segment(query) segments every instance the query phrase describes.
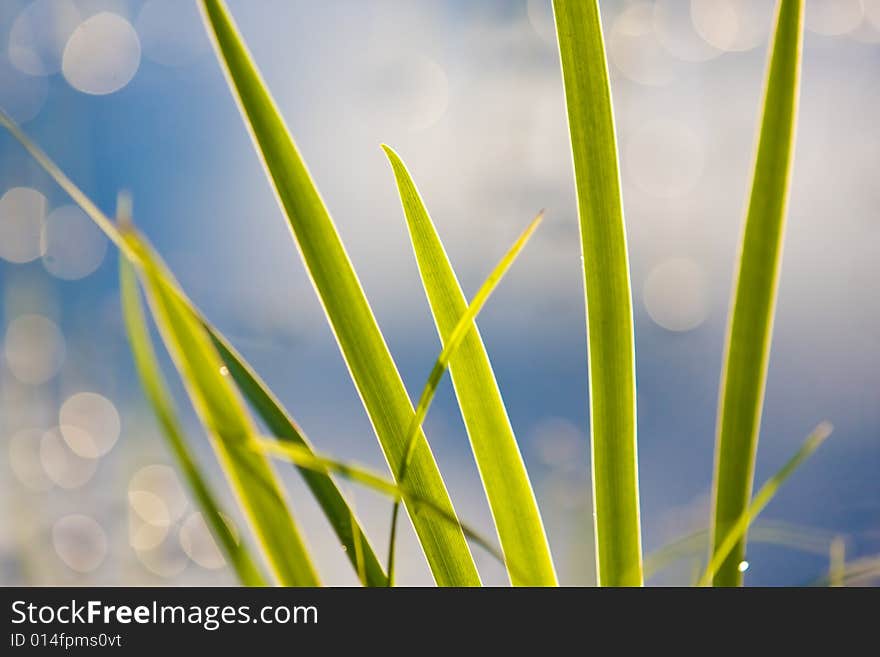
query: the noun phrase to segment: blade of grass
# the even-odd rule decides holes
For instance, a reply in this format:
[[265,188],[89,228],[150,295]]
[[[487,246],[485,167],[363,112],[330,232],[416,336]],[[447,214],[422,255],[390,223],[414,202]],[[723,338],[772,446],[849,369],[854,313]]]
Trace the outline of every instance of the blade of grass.
[[358,524],[354,514],[353,504],[351,508],[350,528],[353,538],[353,542],[355,554],[354,559],[356,572],[360,581],[363,583],[368,581],[365,569],[365,564],[359,524]]
[[[543,219],[543,211],[531,222],[486,279],[460,318],[445,343],[422,390],[414,415],[407,432],[404,456],[396,480],[402,483],[407,475],[421,426],[426,416],[440,381],[457,349],[469,333],[475,319],[493,291],[529,240]],[[389,544],[388,570],[389,584],[393,586],[393,573],[399,504],[393,506]],[[523,572],[519,563],[507,562],[508,571]]]
[[847,562],[844,571],[836,574],[831,572],[807,585],[811,586],[855,586],[870,583],[874,580],[880,580],[880,557],[874,556],[865,557]]
[[844,539],[838,535],[832,542],[829,551],[829,586],[834,587],[841,587],[845,585],[846,565],[846,545]]
[[[412,404],[333,222],[284,122],[223,2],[219,0],[201,0],[203,15],[223,68],[286,216],[296,242],[392,472],[398,471],[405,447],[405,432],[413,416]],[[435,579],[439,585],[464,586],[480,585],[480,579],[464,536],[455,525],[439,522],[435,517],[419,516],[411,512],[410,516]],[[427,441],[420,431],[411,470],[410,484],[424,497],[432,499],[452,514],[454,510]]]
[[[742,237],[738,272],[729,320],[725,358],[720,388],[715,463],[711,552],[715,553],[750,502],[776,300],[795,135],[803,28],[803,0],[780,0],[777,9],[775,34],[770,51],[761,124],[756,153],[752,186]],[[742,584],[743,574],[737,569],[744,557],[746,538],[744,534],[715,574],[714,584],[718,586],[737,586]]]
[[[166,280],[170,292],[189,309],[207,331],[234,379],[247,399],[270,429],[282,440],[289,440],[310,448],[308,441],[302,431],[245,360],[235,350],[222,334],[212,326],[173,281]],[[9,131],[56,182],[92,220],[132,264],[140,265],[142,257],[121,234],[114,224],[8,116],[0,108],[0,124]],[[344,498],[330,477],[319,472],[309,471],[306,481],[349,555],[354,553],[355,545],[350,527],[351,519],[355,517]],[[388,581],[363,531],[360,527],[357,533],[364,556],[367,579],[363,582],[369,586],[383,586]]]
[[[365,532],[359,525],[355,513],[336,484],[328,473],[306,468],[299,468],[304,480],[314,495],[344,548],[362,583],[370,587],[387,587],[387,577]],[[306,435],[257,374],[226,340],[221,334],[204,323],[215,346],[242,394],[273,435],[279,440],[296,444],[308,449],[312,447]]]
[[194,407],[209,435],[225,473],[243,511],[249,521],[271,570],[279,583],[286,586],[317,586],[319,581],[280,484],[268,460],[247,447],[247,439],[257,431],[210,338],[187,304],[181,301],[174,285],[168,283],[172,278],[160,263],[154,260],[148,247],[134,232],[125,232],[124,238],[140,256],[140,272],[156,324],[189,394]]
[[[558,583],[538,506],[487,354],[477,327],[473,325],[465,334],[455,355],[450,358],[449,366],[462,417],[466,427],[506,561],[519,564],[518,570],[526,577],[512,582],[515,586],[554,586]],[[449,340],[459,320],[466,312],[467,302],[432,221],[413,181],[402,160],[390,147],[383,145],[395,176],[422,280],[442,343]]]
[[9,131],[33,158],[76,203],[98,227],[113,244],[133,262],[138,258],[122,237],[112,220],[105,215],[63,172],[19,127],[0,107],[0,125]]
[[290,443],[281,443],[271,439],[256,437],[249,441],[253,449],[290,461],[302,468],[318,471],[330,471],[350,480],[387,496],[396,501],[401,500],[408,501],[416,507],[425,509],[441,521],[458,527],[463,535],[491,555],[501,564],[505,563],[504,555],[489,539],[468,525],[461,522],[455,514],[451,514],[433,500],[421,496],[404,483],[397,483],[362,466],[344,462],[317,454],[298,445]]
[[203,477],[193,455],[188,446],[175,412],[173,403],[157,361],[139,296],[134,269],[125,258],[120,258],[120,289],[122,308],[127,334],[140,380],[146,396],[151,405],[170,448],[211,532],[242,584],[249,586],[265,586],[266,582],[244,544],[244,539],[238,540],[233,534],[224,517],[216,497]]
[[[699,582],[698,586],[709,586],[720,568],[735,550],[737,545],[743,541],[749,526],[773,498],[780,487],[803,462],[825,441],[832,431],[832,427],[828,422],[823,422],[815,428],[792,458],[781,467],[758,491],[748,506],[730,528],[711,555],[708,565]],[[739,573],[739,565],[742,560],[736,565]]]
[[638,486],[634,344],[630,279],[611,95],[597,0],[554,0],[553,4],[563,76],[577,196],[584,274],[587,322],[593,497],[598,582],[600,586],[640,586],[643,582]]
[[[749,542],[758,543],[790,548],[800,552],[823,556],[827,555],[833,539],[824,533],[814,529],[795,526],[777,521],[766,521],[762,523],[756,522],[749,526]],[[709,529],[701,529],[671,541],[646,556],[644,562],[644,575],[647,580],[674,562],[686,556],[696,553],[706,553],[709,537]],[[698,580],[701,573],[698,573],[694,581]],[[701,571],[705,566],[704,559]]]

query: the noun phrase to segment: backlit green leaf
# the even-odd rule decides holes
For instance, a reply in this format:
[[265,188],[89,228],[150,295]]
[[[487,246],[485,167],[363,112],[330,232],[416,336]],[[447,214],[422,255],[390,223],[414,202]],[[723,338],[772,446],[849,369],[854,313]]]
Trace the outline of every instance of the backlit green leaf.
[[[219,0],[202,0],[201,6],[219,57],[277,195],[350,372],[370,418],[392,472],[397,472],[405,449],[405,433],[415,411],[333,222],[272,98],[262,80],[224,3]],[[459,527],[438,521],[436,517],[416,514],[410,508],[410,515],[434,577],[439,585],[463,586],[480,585],[480,579],[464,536]],[[452,505],[427,440],[420,434],[407,481],[421,496],[435,501],[437,505],[454,514]]]
[[[463,325],[459,347],[449,360],[450,373],[506,561],[517,564],[516,570],[523,576],[511,581],[515,585],[538,586],[557,585],[557,580],[539,510],[488,356],[476,325],[471,322]],[[393,150],[386,146],[385,150],[394,172],[421,276],[443,346],[452,345],[453,334],[468,305],[439,237],[415,185],[403,162]],[[509,265],[516,255],[512,253],[501,263]],[[416,413],[418,418],[423,405],[420,399]]]
[[237,539],[230,529],[217,501],[188,446],[165,381],[158,364],[141,304],[134,269],[125,258],[120,258],[120,293],[127,334],[143,389],[188,485],[214,538],[240,580],[245,586],[264,586],[265,581],[244,543],[244,538]]
[[[803,0],[779,0],[776,24],[767,70],[766,88],[751,191],[744,227],[733,301],[730,313],[724,366],[721,383],[717,432],[711,550],[715,554],[748,505],[751,494],[770,348],[795,137],[803,27]],[[714,584],[720,586],[741,586],[743,574],[737,569],[745,555],[745,532],[715,573]]]
[[571,141],[583,257],[587,320],[593,495],[598,583],[603,586],[639,586],[643,583],[638,486],[634,344],[630,279],[613,112],[598,0],[554,0],[553,4],[559,47]]

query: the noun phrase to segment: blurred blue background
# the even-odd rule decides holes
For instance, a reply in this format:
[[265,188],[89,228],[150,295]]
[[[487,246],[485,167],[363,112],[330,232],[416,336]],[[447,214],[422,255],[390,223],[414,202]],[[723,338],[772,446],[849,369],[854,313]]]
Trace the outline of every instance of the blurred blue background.
[[[481,315],[479,323],[541,505],[561,580],[569,585],[595,582],[590,499],[586,359],[580,253],[563,95],[549,0],[385,1],[228,1],[330,209],[410,392],[417,395],[440,348],[413,258],[393,179],[379,144],[386,141],[407,160],[467,293],[471,295],[537,210],[547,208],[547,220]],[[192,2],[163,0],[4,0],[0,5],[0,104],[108,214],[122,189],[132,193],[135,221],[162,253],[188,293],[266,378],[320,450],[384,469],[384,460]],[[8,134],[0,134],[0,487],[0,584],[226,584],[234,581],[172,468],[173,462],[139,389],[120,320],[116,252]],[[749,176],[773,3],[768,0],[602,1],[620,148],[636,322],[640,475],[645,549],[649,552],[708,525],[716,406],[728,303]],[[877,257],[880,156],[880,0],[809,0],[807,7],[801,111],[783,267],[756,477],[758,484],[775,472],[821,419],[833,422],[835,433],[770,504],[748,549],[748,585],[806,585],[827,573],[832,538],[843,540],[848,561],[880,554],[880,261]],[[490,517],[448,379],[425,425],[461,519],[491,533]],[[356,581],[331,531],[292,468],[279,464],[323,577],[331,585]],[[385,551],[390,508],[387,500],[345,484],[378,550]],[[409,528],[400,549],[401,584],[428,584],[432,580]],[[648,581],[657,584],[688,584],[706,549],[696,547]],[[225,491],[206,441],[176,380],[175,391],[198,452]],[[474,547],[486,583],[504,584],[503,569]]]

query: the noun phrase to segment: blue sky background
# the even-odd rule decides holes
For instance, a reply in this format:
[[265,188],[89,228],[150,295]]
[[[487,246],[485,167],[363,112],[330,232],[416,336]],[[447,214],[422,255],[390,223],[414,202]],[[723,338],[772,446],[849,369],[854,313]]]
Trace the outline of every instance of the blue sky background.
[[[586,362],[579,242],[561,81],[548,1],[408,2],[230,0],[230,6],[333,215],[411,394],[416,396],[440,348],[418,275],[382,142],[392,145],[410,166],[467,293],[471,294],[535,213],[546,207],[547,220],[481,315],[479,323],[538,496],[562,581],[581,585],[593,582]],[[111,213],[120,189],[132,193],[137,224],[151,238],[192,298],[262,373],[321,451],[384,468],[380,450],[196,13],[190,3],[128,0],[69,0],[68,25],[57,17],[63,0],[52,0],[56,28],[46,43],[38,30],[31,34],[49,62],[53,47],[70,61],[48,75],[23,73],[16,22],[31,3],[15,0],[0,9],[0,102],[100,207]],[[601,2],[610,60],[631,256],[636,332],[641,500],[646,551],[708,524],[716,407],[728,300],[751,162],[772,2]],[[774,527],[796,525],[802,549],[752,542],[747,584],[805,584],[827,572],[830,538],[844,536],[850,560],[880,553],[880,309],[877,265],[880,138],[875,109],[880,101],[880,7],[868,0],[808,3],[798,144],[756,479],[763,482],[788,458],[818,421],[831,420],[835,434],[778,494],[763,516]],[[109,247],[98,269],[77,281],[54,277],[45,256],[23,264],[0,259],[4,353],[0,368],[0,486],[0,583],[229,583],[227,569],[202,566],[178,540],[192,508],[170,520],[156,548],[133,548],[132,478],[145,466],[172,463],[138,388],[118,313],[116,253]],[[118,409],[122,432],[86,483],[69,490],[50,482],[34,491],[16,468],[12,436],[30,429],[37,438],[55,426],[64,400],[83,390],[101,394]],[[425,427],[462,519],[490,531],[489,515],[450,385],[445,381]],[[23,382],[9,365],[17,344],[8,329],[23,314],[45,315],[61,329],[67,349],[57,374],[37,384]],[[282,466],[293,502],[327,583],[354,583],[345,557],[296,474]],[[0,195],[17,186],[43,193],[51,210],[71,203],[8,135],[0,135]],[[122,38],[120,55],[75,60],[69,52],[75,30],[104,12],[126,21],[137,35],[137,50]],[[389,510],[387,501],[347,485],[375,545],[384,552]],[[128,61],[136,61],[131,81],[111,93],[85,93],[76,85],[100,78]],[[432,581],[410,532],[403,543],[402,584]],[[657,583],[687,583],[701,549],[652,580]],[[175,381],[181,408],[206,464],[213,457]],[[486,582],[504,583],[502,569],[474,548]],[[102,239],[85,229],[69,238],[84,248]],[[65,535],[64,517],[92,518]],[[118,43],[105,33],[85,43]]]

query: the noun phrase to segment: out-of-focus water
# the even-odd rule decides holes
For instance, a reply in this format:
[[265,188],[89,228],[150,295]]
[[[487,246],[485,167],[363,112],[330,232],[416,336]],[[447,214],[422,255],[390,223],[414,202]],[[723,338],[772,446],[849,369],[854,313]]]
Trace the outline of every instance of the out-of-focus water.
[[[564,103],[549,1],[420,2],[231,0],[229,4],[327,201],[409,389],[416,396],[439,350],[389,168],[378,144],[388,142],[407,160],[466,291],[471,294],[535,213],[546,207],[547,220],[481,315],[479,323],[541,504],[561,580],[579,585],[593,582],[585,336],[578,236]],[[111,213],[120,189],[133,194],[135,223],[151,238],[194,300],[257,367],[322,451],[382,468],[385,463],[192,3],[163,0],[9,0],[0,4],[0,103],[101,207]],[[183,487],[137,384],[120,319],[115,251],[8,135],[0,135],[0,488],[0,584],[230,583],[232,578]],[[773,2],[657,2],[601,2],[613,86],[633,281],[638,379],[640,477],[645,547],[649,551],[708,524],[717,395],[727,308],[751,163]],[[830,539],[844,536],[848,560],[880,553],[880,262],[877,258],[880,156],[880,4],[875,0],[810,0],[807,9],[801,109],[788,226],[756,478],[759,484],[780,466],[820,420],[831,420],[836,431],[764,512],[773,536],[796,534],[797,548],[754,542],[749,547],[748,584],[804,584],[827,572]],[[425,428],[463,520],[491,532],[490,518],[451,389],[445,381]],[[324,580],[340,585],[356,581],[337,542],[292,468],[280,467]],[[387,500],[345,484],[378,550],[384,553],[390,509]],[[200,456],[231,507],[209,448],[176,381],[173,388]],[[401,584],[431,581],[410,531],[400,551]],[[657,583],[688,583],[701,549],[654,578]],[[504,583],[503,569],[474,548],[486,582]]]

